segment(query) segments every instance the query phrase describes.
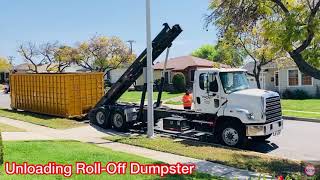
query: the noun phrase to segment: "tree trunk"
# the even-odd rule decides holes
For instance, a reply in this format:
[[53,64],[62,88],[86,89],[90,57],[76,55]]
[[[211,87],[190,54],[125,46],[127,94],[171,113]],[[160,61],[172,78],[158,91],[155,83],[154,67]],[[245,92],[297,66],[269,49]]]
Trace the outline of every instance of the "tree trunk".
[[261,62],[258,66],[257,64],[256,70],[257,68],[257,71],[254,71],[254,75],[256,82],[258,90],[259,89],[261,89],[260,77],[261,69]]
[[259,80],[260,74],[258,74],[254,76],[255,80],[256,80],[256,84],[258,89],[261,89],[260,78]]
[[316,69],[318,68],[313,67],[304,60],[301,54],[294,51],[290,52],[289,53],[291,57],[294,61],[298,67],[301,72],[305,74],[309,75],[315,78],[320,80],[320,70]]

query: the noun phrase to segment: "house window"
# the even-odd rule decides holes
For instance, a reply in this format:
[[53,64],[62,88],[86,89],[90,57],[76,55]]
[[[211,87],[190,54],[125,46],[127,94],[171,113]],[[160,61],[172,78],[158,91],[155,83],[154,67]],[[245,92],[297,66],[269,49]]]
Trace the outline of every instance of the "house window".
[[275,70],[274,79],[275,86],[278,86],[279,84],[279,73],[280,72],[276,71]]
[[200,73],[199,80],[199,85],[200,89],[205,90],[207,88],[208,82],[208,78],[207,74],[203,73],[201,75]]
[[297,70],[288,70],[288,85],[291,86],[298,86],[299,84],[299,71]]
[[303,73],[301,73],[301,85],[312,85],[312,77]]
[[171,75],[171,71],[167,71],[163,72],[162,70],[161,74],[162,72],[162,76],[164,72],[164,80],[165,84],[171,84],[172,82]]
[[191,70],[190,73],[190,81],[193,82],[194,80],[194,78],[195,70]]

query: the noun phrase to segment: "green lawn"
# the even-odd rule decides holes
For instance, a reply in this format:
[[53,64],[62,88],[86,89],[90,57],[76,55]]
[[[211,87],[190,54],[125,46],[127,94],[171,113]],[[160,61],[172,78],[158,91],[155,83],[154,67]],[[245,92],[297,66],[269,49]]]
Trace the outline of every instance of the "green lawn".
[[259,153],[249,151],[232,149],[228,148],[212,146],[202,143],[191,141],[184,140],[182,141],[176,141],[170,138],[158,137],[151,139],[141,136],[129,137],[113,136],[104,138],[109,140],[121,143],[134,145],[156,150],[190,157],[203,160],[206,160],[234,167],[254,171],[273,174],[273,173],[280,174],[284,172],[298,173],[300,169],[300,161],[293,161],[285,159],[273,157]]
[[[320,99],[309,99],[307,100],[281,100],[283,115],[288,116],[299,117],[312,118],[319,119],[320,122]],[[164,102],[167,104],[178,105],[182,105],[182,102],[169,100],[169,101]],[[293,112],[295,111],[305,111],[303,112]]]
[[0,123],[0,132],[19,132],[26,131],[23,129],[12,126],[6,124]]
[[[87,163],[100,162],[104,165],[109,162],[137,162],[145,164],[150,163],[162,163],[145,158],[120,152],[113,151],[109,149],[99,147],[94,145],[71,141],[18,141],[10,142],[4,141],[4,161],[21,163],[26,162],[30,164],[46,164],[53,161],[62,164],[75,164],[75,162],[85,162]],[[160,178],[159,176],[151,175],[138,175],[130,176],[129,171],[124,175],[108,175],[107,173],[103,173],[100,175],[79,175],[73,174],[71,178],[67,179],[79,179],[83,180],[92,179],[133,179],[218,179],[206,174],[200,173],[194,173],[193,175],[181,177],[182,176],[166,176],[166,178]],[[24,176],[20,175],[11,175],[13,176],[6,175],[3,171],[5,167],[1,166],[1,170],[0,179],[10,179],[14,180],[18,179],[37,179],[41,180],[54,179],[66,179],[60,175],[28,175]]]
[[62,118],[55,117],[33,113],[21,111],[13,111],[5,109],[0,109],[0,116],[18,120],[28,122],[35,124],[44,126],[52,128],[61,129],[73,128],[76,127],[83,126],[84,124],[80,122],[73,120]]
[[[121,102],[133,102],[135,103],[140,102],[142,92],[140,91],[127,91],[127,92],[123,94],[119,100]],[[163,92],[162,95],[162,100],[170,99],[175,97],[183,95],[183,93],[175,93]],[[153,95],[154,100],[156,100],[158,95],[158,92],[154,92]]]
[[182,101],[178,101],[168,100],[170,101],[166,101],[165,104],[178,105],[182,105],[183,104]]
[[[309,99],[305,100],[281,100],[282,107],[283,111],[283,115],[288,116],[300,117],[313,118],[320,119],[320,99]],[[295,111],[305,111],[303,112],[293,112]],[[316,113],[311,113],[314,112]]]

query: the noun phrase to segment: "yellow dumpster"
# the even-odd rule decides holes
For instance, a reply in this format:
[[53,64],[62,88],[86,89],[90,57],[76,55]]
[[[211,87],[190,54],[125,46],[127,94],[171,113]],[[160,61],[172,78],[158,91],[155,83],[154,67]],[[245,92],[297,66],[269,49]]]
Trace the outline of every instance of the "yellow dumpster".
[[63,117],[77,117],[85,115],[97,102],[103,95],[103,73],[60,73],[58,74],[49,73],[45,74],[10,74],[11,100],[11,107],[14,109],[19,109],[27,111],[51,115]]

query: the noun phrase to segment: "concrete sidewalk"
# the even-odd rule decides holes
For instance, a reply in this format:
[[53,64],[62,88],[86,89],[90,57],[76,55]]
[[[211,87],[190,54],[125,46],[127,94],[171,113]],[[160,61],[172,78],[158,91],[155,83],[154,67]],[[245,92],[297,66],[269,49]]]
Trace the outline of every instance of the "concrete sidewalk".
[[[102,137],[109,136],[120,133],[109,130],[105,130],[98,127],[90,126],[90,125],[81,127],[63,130],[59,130],[45,127],[21,121],[14,120],[2,117],[0,117],[0,123],[6,124],[20,128],[24,129],[28,132],[2,132],[2,137],[4,141],[21,140],[76,140],[81,142],[94,144],[98,146],[111,149],[115,151],[119,151],[140,156],[167,163],[174,164],[179,162],[182,163],[194,163],[197,167],[197,171],[206,173],[217,176],[221,176],[230,179],[256,179],[260,177],[260,173],[250,172],[252,171],[243,170],[219,164],[207,161],[166,153],[130,145],[118,143],[102,139]],[[269,176],[267,179],[271,179]]]

